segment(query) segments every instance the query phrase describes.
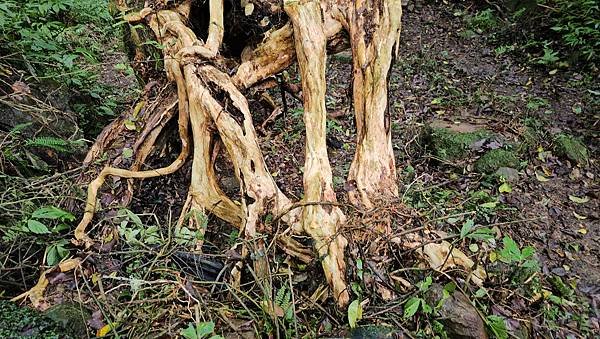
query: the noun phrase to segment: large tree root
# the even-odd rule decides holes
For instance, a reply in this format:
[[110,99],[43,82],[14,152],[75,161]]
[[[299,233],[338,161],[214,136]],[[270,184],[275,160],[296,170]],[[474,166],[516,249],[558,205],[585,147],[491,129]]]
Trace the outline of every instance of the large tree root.
[[[304,105],[304,119],[306,130],[306,143],[304,175],[305,201],[312,201],[335,202],[336,198],[332,185],[332,174],[327,152],[326,141],[326,109],[325,105],[326,85],[325,76],[326,54],[326,38],[321,8],[319,3],[315,2],[300,3],[296,1],[285,1],[284,8],[293,23],[296,51],[302,82]],[[340,306],[345,305],[349,300],[349,294],[346,287],[344,274],[345,270],[344,251],[347,241],[338,233],[338,229],[343,222],[345,218],[339,207],[333,206],[314,205],[304,207],[303,220],[303,227],[305,232],[315,239],[316,248],[322,260],[322,264],[328,281],[332,286],[334,295]]]
[[[286,0],[281,7],[279,1],[259,0],[259,4],[279,13],[282,7],[292,21],[274,32],[254,50],[244,54],[242,62],[231,77],[221,69],[225,63],[219,53],[223,39],[223,0],[209,0],[210,18],[208,36],[204,44],[186,25],[192,0],[185,0],[177,8],[156,10],[148,8],[127,17],[131,22],[145,21],[154,32],[163,49],[167,77],[177,85],[179,124],[182,149],[178,158],[168,167],[148,171],[126,170],[107,166],[89,186],[85,214],[75,233],[76,239],[91,242],[84,230],[93,218],[98,190],[108,175],[130,178],[145,178],[172,173],[178,170],[192,151],[192,176],[187,200],[178,225],[184,224],[183,215],[194,210],[205,210],[239,228],[251,246],[242,248],[242,255],[253,254],[255,272],[258,278],[268,275],[270,269],[265,256],[265,245],[259,234],[270,231],[261,219],[268,213],[276,215],[295,232],[305,232],[313,238],[334,297],[340,306],[346,305],[349,300],[345,279],[344,251],[347,241],[339,232],[346,219],[336,202],[326,144],[325,71],[327,43],[333,41],[339,47],[339,33],[343,26],[350,34],[354,63],[354,101],[358,133],[356,154],[348,178],[357,188],[349,196],[355,205],[371,207],[377,197],[397,195],[395,164],[391,145],[390,126],[386,116],[387,100],[387,76],[400,27],[401,1]],[[305,194],[302,208],[296,208],[275,183],[268,170],[260,148],[247,100],[241,91],[283,70],[297,58],[302,79],[306,135],[304,184]],[[217,141],[224,146],[240,186],[240,201],[234,201],[221,190],[215,174],[213,153]],[[276,239],[287,252],[305,261],[310,260],[310,254],[286,235]],[[146,133],[148,137],[136,144],[148,155],[159,131],[153,130]],[[188,135],[188,129],[191,124],[193,150]],[[198,224],[192,217],[187,222]]]

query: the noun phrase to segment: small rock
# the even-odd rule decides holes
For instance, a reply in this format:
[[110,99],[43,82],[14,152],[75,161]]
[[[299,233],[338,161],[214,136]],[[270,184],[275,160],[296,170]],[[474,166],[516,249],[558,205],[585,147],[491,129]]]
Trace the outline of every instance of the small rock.
[[567,158],[581,165],[587,165],[589,158],[589,154],[586,145],[579,139],[567,134],[559,134],[554,137],[554,144],[555,152],[559,155]]
[[92,317],[86,308],[82,307],[78,304],[70,303],[56,305],[45,311],[45,315],[69,330],[75,335],[79,337],[85,337],[87,334],[87,321]]
[[481,173],[492,173],[502,167],[518,167],[520,164],[520,160],[515,152],[503,149],[494,149],[488,151],[476,161],[475,166],[475,170]]
[[506,181],[511,183],[518,182],[519,178],[519,174],[518,170],[515,169],[510,167],[500,167],[495,173],[495,175],[502,177],[507,180]]
[[355,339],[365,339],[388,338],[403,338],[401,331],[389,326],[375,325],[371,325],[367,326],[362,326],[358,327],[351,332],[350,338]]
[[[450,338],[473,339],[487,339],[488,337],[484,322],[475,308],[467,297],[459,291],[455,291],[449,298],[445,300],[438,312],[442,323],[447,331]],[[428,291],[426,297],[429,304],[436,305],[443,296],[443,287],[438,284],[433,284]]]

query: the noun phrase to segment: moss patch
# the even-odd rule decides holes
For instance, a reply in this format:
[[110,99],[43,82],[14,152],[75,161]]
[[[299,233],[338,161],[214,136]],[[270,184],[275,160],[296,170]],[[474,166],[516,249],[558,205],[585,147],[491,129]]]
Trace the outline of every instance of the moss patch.
[[73,338],[73,336],[57,323],[44,315],[32,309],[24,307],[19,307],[12,302],[0,300],[0,338],[21,338],[25,337],[30,338]]
[[91,317],[88,310],[77,304],[68,303],[66,304],[58,304],[49,309],[45,312],[45,316],[53,320],[61,325],[65,328],[71,329],[72,333],[78,337],[86,337],[88,331],[86,323]]
[[587,164],[589,159],[588,151],[585,145],[578,139],[570,135],[566,134],[558,134],[554,139],[554,147],[556,154],[560,156],[565,157],[581,165]]
[[485,130],[480,130],[472,132],[462,133],[455,132],[445,128],[430,128],[428,132],[429,145],[432,149],[433,155],[443,160],[458,160],[470,155],[470,146],[475,142],[490,136],[492,134]]
[[487,152],[475,162],[475,170],[482,173],[492,173],[502,167],[517,168],[520,166],[520,162],[519,158],[515,153],[515,152],[503,149],[495,149]]

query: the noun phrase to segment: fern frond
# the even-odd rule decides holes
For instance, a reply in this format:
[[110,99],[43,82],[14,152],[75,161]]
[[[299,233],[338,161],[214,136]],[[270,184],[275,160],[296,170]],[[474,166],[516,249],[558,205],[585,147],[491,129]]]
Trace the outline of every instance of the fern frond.
[[54,150],[58,152],[69,153],[73,151],[72,143],[68,140],[63,139],[54,137],[35,137],[26,141],[25,145],[29,147],[45,148],[49,148]]

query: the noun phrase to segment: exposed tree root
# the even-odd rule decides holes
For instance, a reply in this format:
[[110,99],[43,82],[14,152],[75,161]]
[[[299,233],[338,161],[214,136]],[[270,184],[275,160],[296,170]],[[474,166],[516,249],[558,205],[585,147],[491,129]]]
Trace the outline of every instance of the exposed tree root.
[[[313,238],[334,297],[341,307],[348,303],[349,297],[345,281],[344,251],[347,241],[339,232],[346,219],[336,202],[326,144],[325,71],[327,42],[334,48],[344,45],[340,32],[343,26],[350,34],[354,63],[354,101],[358,133],[356,154],[351,169],[349,179],[357,188],[349,195],[353,204],[370,207],[378,196],[397,196],[395,164],[391,144],[390,126],[386,116],[387,100],[387,76],[400,27],[401,0],[354,1],[332,0],[312,1],[308,0],[288,1],[258,0],[257,4],[279,14],[283,8],[292,21],[270,34],[264,42],[250,52],[244,53],[242,62],[231,77],[222,70],[225,61],[219,54],[223,38],[223,0],[209,0],[210,18],[206,42],[201,42],[187,25],[192,0],[184,0],[176,8],[155,10],[147,8],[126,18],[131,22],[146,22],[154,32],[163,49],[167,78],[177,85],[180,137],[183,145],[179,157],[169,166],[154,170],[138,171],[153,145],[164,124],[160,117],[155,117],[136,144],[140,154],[131,170],[106,167],[88,187],[88,198],[84,216],[75,233],[76,239],[88,243],[92,242],[84,231],[94,215],[97,191],[109,175],[127,178],[147,178],[172,173],[181,167],[192,151],[192,176],[188,196],[178,226],[186,222],[198,226],[201,222],[183,215],[193,215],[195,210],[206,211],[240,228],[249,245],[242,248],[242,257],[252,253],[257,279],[268,276],[270,270],[262,234],[270,231],[262,221],[267,213],[275,214],[295,232],[305,232]],[[305,195],[303,208],[293,208],[292,203],[277,186],[266,166],[259,144],[246,97],[240,91],[274,75],[290,65],[297,57],[302,80],[306,136],[304,184]],[[216,178],[213,153],[217,140],[224,146],[240,186],[240,201],[234,201],[223,192]],[[286,252],[306,262],[311,260],[311,254],[287,235],[276,235],[276,239]],[[188,129],[191,124],[192,140],[188,137]],[[120,129],[118,121],[113,128]]]
[[[306,130],[306,144],[304,174],[304,181],[305,201],[315,201],[336,202],[336,197],[332,185],[332,174],[327,152],[326,139],[326,110],[325,103],[326,85],[325,76],[326,54],[326,38],[324,30],[323,17],[319,3],[315,2],[309,2],[285,1],[284,8],[293,23],[296,51],[302,82],[304,105],[304,119]],[[313,205],[304,207],[303,214],[303,230],[316,241],[316,248],[321,258],[326,277],[333,289],[334,296],[340,306],[347,304],[349,300],[349,294],[346,287],[344,274],[345,270],[344,251],[347,241],[338,233],[338,229],[345,219],[341,209],[336,206]]]

